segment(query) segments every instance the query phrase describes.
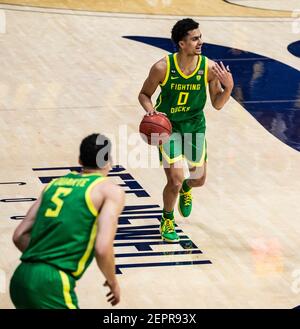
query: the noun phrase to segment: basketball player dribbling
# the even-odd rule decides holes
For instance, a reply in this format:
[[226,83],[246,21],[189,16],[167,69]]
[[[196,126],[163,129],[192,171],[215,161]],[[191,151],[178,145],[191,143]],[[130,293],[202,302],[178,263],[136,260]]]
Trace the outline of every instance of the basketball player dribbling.
[[[228,67],[224,66],[222,62],[219,64],[200,54],[203,43],[202,36],[199,28],[199,24],[190,18],[186,18],[177,22],[172,29],[171,37],[178,49],[177,53],[168,55],[157,62],[152,66],[139,94],[139,101],[148,115],[153,115],[156,111],[165,113],[172,123],[173,130],[169,141],[159,147],[160,158],[164,166],[167,182],[163,192],[163,212],[160,227],[161,236],[164,241],[171,242],[179,242],[179,237],[175,230],[174,207],[179,193],[178,210],[183,217],[188,217],[192,209],[192,199],[191,188],[201,186],[206,182],[207,148],[205,136],[206,122],[203,110],[206,103],[207,95],[206,87],[209,86],[209,92],[212,105],[216,110],[220,110],[229,99],[234,85],[233,79]],[[189,165],[190,178],[185,179],[182,164],[184,157]],[[154,107],[151,98],[160,84],[161,92]]]

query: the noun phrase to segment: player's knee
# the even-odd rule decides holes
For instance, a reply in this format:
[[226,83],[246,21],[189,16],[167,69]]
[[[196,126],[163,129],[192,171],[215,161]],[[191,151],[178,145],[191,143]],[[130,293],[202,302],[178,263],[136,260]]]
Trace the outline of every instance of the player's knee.
[[179,192],[180,188],[181,189],[183,181],[183,178],[182,177],[174,176],[175,177],[170,177],[168,181],[169,186],[171,187],[174,192]]

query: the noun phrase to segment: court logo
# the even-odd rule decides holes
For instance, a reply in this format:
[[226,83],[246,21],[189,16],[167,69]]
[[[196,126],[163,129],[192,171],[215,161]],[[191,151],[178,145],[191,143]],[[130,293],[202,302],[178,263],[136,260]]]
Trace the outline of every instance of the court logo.
[[260,237],[252,240],[251,242],[253,263],[256,271],[256,274],[260,276],[267,276],[273,273],[282,273],[284,269],[282,250],[280,243],[276,238]]
[[292,17],[296,19],[293,20],[292,27],[292,33],[298,34],[299,32],[300,34],[300,9],[297,9],[293,11],[292,16]]
[[0,34],[2,34],[6,33],[6,17],[5,12],[4,10],[0,10]]
[[6,272],[5,274],[4,270],[0,269],[0,294],[4,294],[6,291]]
[[298,269],[293,271],[292,276],[294,279],[292,283],[291,289],[294,294],[296,294],[300,293],[300,269]]

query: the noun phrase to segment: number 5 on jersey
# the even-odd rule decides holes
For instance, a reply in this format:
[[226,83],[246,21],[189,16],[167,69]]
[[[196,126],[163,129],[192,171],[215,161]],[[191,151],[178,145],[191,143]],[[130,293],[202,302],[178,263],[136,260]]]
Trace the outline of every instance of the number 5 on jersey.
[[48,217],[57,217],[59,214],[63,206],[64,200],[63,202],[63,198],[64,198],[71,193],[73,189],[71,188],[69,188],[59,187],[53,195],[51,199],[51,201],[55,204],[56,208],[54,209],[48,208],[45,213],[45,216]]

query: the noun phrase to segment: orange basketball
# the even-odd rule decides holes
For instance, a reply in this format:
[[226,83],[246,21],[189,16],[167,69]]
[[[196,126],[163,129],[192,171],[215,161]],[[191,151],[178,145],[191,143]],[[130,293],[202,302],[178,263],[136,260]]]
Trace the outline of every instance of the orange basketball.
[[145,115],[141,122],[139,127],[139,131],[144,141],[151,145],[160,145],[166,142],[169,138],[172,132],[172,126],[170,120],[164,114],[160,113],[156,113],[150,116]]

